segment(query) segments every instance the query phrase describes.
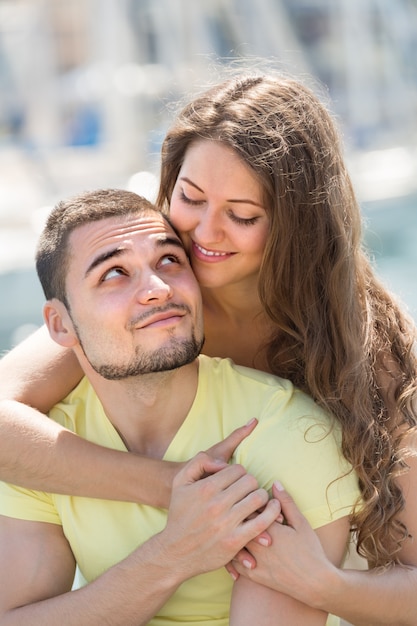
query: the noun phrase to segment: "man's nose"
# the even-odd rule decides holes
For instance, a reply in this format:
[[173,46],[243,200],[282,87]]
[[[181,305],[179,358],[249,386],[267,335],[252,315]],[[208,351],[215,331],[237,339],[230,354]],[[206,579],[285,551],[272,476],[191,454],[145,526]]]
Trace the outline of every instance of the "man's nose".
[[137,296],[140,301],[144,303],[154,300],[164,301],[170,298],[173,292],[171,286],[163,279],[155,273],[150,273],[146,276],[143,276],[137,291]]

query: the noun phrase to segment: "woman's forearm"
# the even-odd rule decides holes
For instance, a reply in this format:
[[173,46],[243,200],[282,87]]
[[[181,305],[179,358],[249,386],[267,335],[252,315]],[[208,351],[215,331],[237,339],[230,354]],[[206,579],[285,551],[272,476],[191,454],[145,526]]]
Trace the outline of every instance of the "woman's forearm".
[[[171,495],[172,482],[181,465],[101,447],[81,438],[52,421],[44,414],[67,395],[82,377],[82,371],[71,350],[62,349],[52,341],[46,329],[42,328],[20,344],[0,360],[0,480],[37,490],[106,499],[138,502],[168,509]],[[223,441],[211,449],[211,454],[221,459],[228,461],[234,449],[255,427],[254,422],[238,429]]]
[[338,571],[332,574],[333,583],[329,586],[326,601],[328,610],[334,612],[357,626],[381,625],[400,626],[417,626],[417,545],[415,539],[417,535],[417,504],[416,500],[417,486],[417,443],[415,434],[411,433],[403,441],[403,445],[409,448],[410,455],[406,461],[410,469],[397,477],[397,481],[403,492],[406,499],[405,507],[401,514],[401,520],[407,527],[409,536],[403,545],[398,557],[409,566],[405,567],[396,565],[384,570],[357,571],[349,569]]
[[14,401],[0,401],[0,479],[33,489],[56,493],[64,493],[89,497],[140,502],[166,508],[169,504],[172,481],[178,469],[177,464],[164,462],[102,447],[87,441],[60,426],[32,408]]
[[332,613],[357,626],[417,626],[417,568],[406,568],[395,566],[390,569],[379,572],[375,570],[337,570],[325,580],[322,578],[321,591],[310,599],[312,605]]
[[38,411],[46,412],[67,395],[81,379],[83,373],[72,351],[63,349],[52,340],[44,326],[4,356],[0,361],[0,465],[0,479],[29,488],[45,491],[116,500],[136,501],[168,508],[171,491],[172,480],[178,469],[176,465],[96,446],[63,428]]
[[[417,546],[411,538],[406,540],[399,556],[409,567],[396,566],[383,570],[363,570],[363,564],[352,560],[350,564],[357,569],[342,569],[338,567],[338,560],[331,559],[320,541],[320,528],[314,531],[299,510],[291,496],[277,484],[273,489],[273,496],[279,500],[286,524],[274,523],[268,530],[271,543],[266,547],[257,542],[251,542],[245,551],[240,552],[228,568],[234,576],[242,575],[258,583],[290,596],[312,607],[338,616],[356,626],[417,626],[417,621]],[[416,491],[417,458],[409,458],[410,471],[399,477],[408,500],[403,519],[410,531],[412,538],[416,536],[416,523],[412,520],[417,517],[413,495]]]
[[0,360],[0,400],[16,400],[36,408],[43,413],[47,413],[54,405],[65,397],[81,380],[83,373],[77,359],[71,350],[60,347],[50,337],[46,328],[42,327],[6,354]]
[[[32,408],[12,400],[2,400],[0,404],[0,480],[36,490],[105,499],[138,502],[162,508],[169,508],[173,481],[183,464],[160,460],[98,446],[78,436]],[[251,420],[248,424],[236,429],[222,441],[210,448],[208,452],[212,457],[228,462],[235,448],[256,428],[256,420]]]

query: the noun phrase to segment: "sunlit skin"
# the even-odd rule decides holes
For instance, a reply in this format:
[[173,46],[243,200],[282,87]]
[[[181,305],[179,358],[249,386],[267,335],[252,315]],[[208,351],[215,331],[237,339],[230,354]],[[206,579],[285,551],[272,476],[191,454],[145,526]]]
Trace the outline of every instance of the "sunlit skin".
[[210,356],[230,357],[237,363],[269,371],[269,367],[264,352],[259,348],[268,342],[271,324],[258,297],[258,276],[268,235],[269,220],[263,204],[262,186],[253,172],[232,149],[218,141],[200,140],[192,143],[187,149],[173,192],[170,205],[170,217],[181,235],[203,295],[205,332],[206,340],[203,351]]
[[172,229],[160,215],[155,213],[148,216],[137,217],[133,216],[112,218],[84,225],[74,230],[70,237],[71,259],[66,284],[69,312],[63,312],[63,317],[69,329],[68,342],[83,359],[83,352],[95,369],[110,362],[113,368],[129,372],[138,362],[155,360],[155,353],[176,351],[194,335],[199,346],[203,336],[200,292],[181,242]]
[[175,226],[179,231],[189,255],[193,269],[201,286],[213,288],[236,284],[242,284],[253,287],[257,284],[257,278],[268,233],[269,221],[263,206],[262,189],[253,172],[237,155],[234,151],[217,141],[203,140],[194,143],[188,148],[173,191],[170,207],[170,216]]
[[[198,366],[196,358],[203,342],[203,326],[200,291],[180,240],[158,211],[148,215],[108,218],[75,229],[69,239],[71,255],[67,272],[66,291],[69,307],[55,299],[45,304],[45,318],[52,337],[61,345],[72,348],[102,403],[109,419],[120,435],[127,449],[160,459],[192,405],[197,384]],[[184,387],[181,397],[168,414],[166,408],[178,383]],[[144,404],[152,417],[145,424],[138,407]],[[100,373],[104,366],[109,376]]]

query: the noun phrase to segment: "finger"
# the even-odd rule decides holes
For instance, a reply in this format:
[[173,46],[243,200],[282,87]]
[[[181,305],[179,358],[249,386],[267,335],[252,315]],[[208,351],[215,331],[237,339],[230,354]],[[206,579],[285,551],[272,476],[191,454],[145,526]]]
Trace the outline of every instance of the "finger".
[[189,484],[200,480],[205,476],[217,473],[217,472],[228,467],[227,463],[219,459],[213,458],[204,452],[200,452],[184,466],[174,479],[174,486]]
[[[272,538],[268,531],[264,531],[254,538],[254,541],[258,543],[259,545],[266,546],[266,547],[272,545]],[[256,516],[262,511],[260,509],[248,516],[247,516],[246,520],[251,519]],[[283,517],[281,513],[275,521],[279,521],[280,520],[278,519]]]
[[227,462],[232,456],[236,448],[246,437],[252,433],[258,422],[256,418],[252,418],[247,424],[236,429],[222,441],[221,441],[210,448],[206,451],[213,457],[221,459]]
[[298,508],[293,499],[283,486],[279,481],[275,481],[272,487],[272,494],[279,502],[281,506],[281,510],[285,520],[286,524],[294,528],[308,522]]
[[274,499],[270,499],[267,503],[263,511],[253,518],[244,520],[241,525],[243,537],[244,537],[244,545],[267,530],[276,519],[280,512],[280,506],[278,501]]
[[[249,517],[267,504],[269,497],[266,490],[259,488],[257,479],[252,474],[247,474],[244,468],[239,465],[227,465],[224,469],[220,470],[217,474],[204,478],[197,483],[198,495],[195,495],[202,501],[211,502],[213,516],[215,517],[223,511],[227,510],[234,521],[235,527],[239,528],[243,520]],[[265,530],[266,526],[260,525],[259,534]],[[273,502],[275,502],[279,508],[278,500]]]
[[231,576],[235,582],[239,577],[239,574],[235,568],[233,564],[233,562],[228,562],[230,563],[226,564],[225,568]]
[[[265,532],[260,534],[259,537],[255,538],[255,541],[261,545],[266,546],[268,546],[272,544],[272,538],[269,533],[266,531]],[[281,511],[277,516],[277,517],[274,521],[280,524],[284,523],[284,517]],[[260,509],[255,513],[252,515],[254,516],[258,514],[262,511]],[[280,501],[276,499],[277,503],[278,502]]]
[[238,575],[239,575],[236,569],[236,564],[240,564],[247,569],[254,569],[257,564],[255,557],[245,548],[244,548],[238,552],[234,558],[232,562],[229,563],[226,567],[227,571],[233,576],[232,571]]
[[266,531],[255,537],[254,542],[255,540],[258,544],[266,547],[271,545],[272,543],[272,539],[270,535],[267,531]]
[[[198,483],[198,487],[200,491],[200,497],[204,497],[208,499],[224,492],[230,508],[236,502],[242,499],[249,493],[257,489],[258,485],[257,481],[252,475],[248,474],[242,465],[238,464],[229,465],[221,460],[212,458],[206,453],[200,452],[179,472],[174,480],[174,487],[176,487]],[[248,478],[238,485],[235,484],[244,477]],[[233,486],[235,490],[227,490]]]
[[216,474],[204,478],[195,484],[198,491],[194,496],[202,502],[211,502],[212,514],[215,518],[227,511],[236,528],[239,528],[242,521],[259,507],[264,505],[269,496],[264,489],[259,489],[257,480],[251,475],[246,473],[243,467],[239,465],[227,466]]

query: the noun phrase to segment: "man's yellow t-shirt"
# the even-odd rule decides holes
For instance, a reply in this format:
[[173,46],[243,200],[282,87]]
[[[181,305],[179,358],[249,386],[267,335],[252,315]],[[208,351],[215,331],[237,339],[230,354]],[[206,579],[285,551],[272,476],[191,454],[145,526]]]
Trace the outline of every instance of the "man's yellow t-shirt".
[[[270,489],[274,480],[280,480],[293,497],[314,529],[349,514],[359,495],[356,476],[340,452],[340,431],[331,419],[306,395],[293,387],[290,382],[258,371],[236,366],[229,359],[216,359],[200,356],[198,389],[191,409],[165,454],[165,460],[183,461],[214,444],[255,416],[260,421],[254,431],[236,450],[233,461],[243,464],[248,471],[256,476],[261,486]],[[0,514],[16,518],[60,524],[70,544],[82,576],[89,582],[120,561],[151,536],[164,528],[167,516],[165,510],[143,505],[35,492],[0,483]],[[152,626],[167,626],[173,623],[185,623],[209,626],[227,626],[232,584],[232,580],[224,568],[184,582],[151,622]],[[51,411],[50,417],[81,436],[98,444],[119,450],[126,450],[121,438],[104,413],[102,406],[87,379],[83,379],[76,389]]]

